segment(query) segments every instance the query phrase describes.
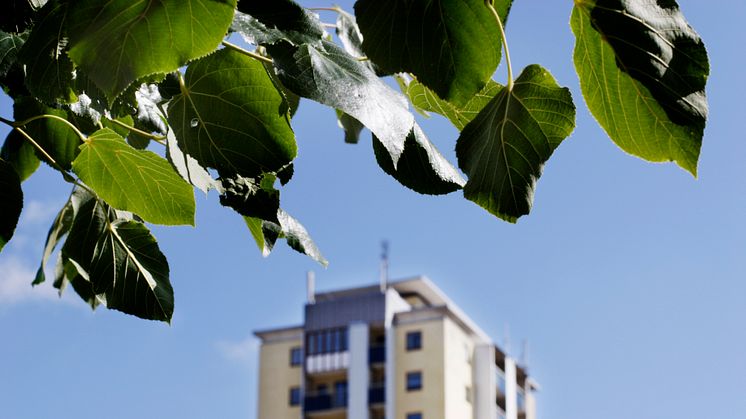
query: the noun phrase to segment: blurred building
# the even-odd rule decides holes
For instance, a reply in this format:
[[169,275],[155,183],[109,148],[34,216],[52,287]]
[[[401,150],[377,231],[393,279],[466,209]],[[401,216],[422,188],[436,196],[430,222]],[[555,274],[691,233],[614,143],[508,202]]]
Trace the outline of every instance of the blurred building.
[[376,285],[315,294],[310,278],[304,323],[296,326],[254,332],[261,340],[258,401],[259,419],[339,418],[360,419],[536,419],[534,395],[537,385],[520,366],[501,349],[427,278],[418,277]]

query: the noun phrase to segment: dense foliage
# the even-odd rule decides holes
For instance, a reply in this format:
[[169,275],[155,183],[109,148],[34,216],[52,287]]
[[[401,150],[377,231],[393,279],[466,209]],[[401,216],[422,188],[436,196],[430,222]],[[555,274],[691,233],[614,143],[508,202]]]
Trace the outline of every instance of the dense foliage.
[[[50,229],[34,285],[45,281],[44,267],[56,248],[60,248],[53,284],[61,291],[69,284],[93,309],[99,304],[144,318],[170,321],[174,305],[168,263],[145,224],[194,225],[194,189],[218,192],[220,203],[239,213],[265,256],[282,237],[293,248],[324,264],[325,260],[301,224],[280,208],[280,187],[291,181],[297,148],[291,120],[303,97],[336,109],[346,142],[357,143],[363,127],[371,131],[375,157],[384,172],[420,194],[445,194],[457,191],[499,218],[511,222],[529,213],[542,167],[575,126],[575,106],[569,90],[560,86],[547,70],[536,64],[524,68],[514,80],[504,28],[512,0],[357,0],[353,15],[336,7],[308,10],[289,0],[109,0],[9,0],[0,19],[0,85],[14,101],[14,116],[0,119],[13,128],[0,151],[0,249],[11,239],[23,207],[22,184],[43,162],[59,172],[73,191]],[[674,161],[695,176],[707,112],[705,89],[709,66],[704,44],[685,19],[674,0],[576,0],[570,23],[576,38],[574,61],[587,107],[616,144],[625,151],[651,161]],[[444,115],[461,133],[455,144],[458,169],[434,147],[409,108]],[[336,38],[329,34],[316,11],[336,12]],[[503,85],[491,79],[503,57],[509,71]],[[251,46],[246,48],[227,41],[236,32]],[[401,91],[384,79],[394,77]]]

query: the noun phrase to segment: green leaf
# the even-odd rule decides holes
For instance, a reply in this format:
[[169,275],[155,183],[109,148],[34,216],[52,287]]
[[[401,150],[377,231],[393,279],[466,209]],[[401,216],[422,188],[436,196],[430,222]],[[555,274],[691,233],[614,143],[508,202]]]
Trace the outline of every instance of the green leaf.
[[262,63],[232,50],[223,49],[190,65],[187,70],[181,95],[174,97],[168,108],[168,120],[175,133],[180,148],[203,166],[217,169],[219,173],[238,174],[247,177],[254,177],[264,172],[275,172],[291,161],[296,156],[297,148],[293,132],[290,126],[287,103],[272,81]]
[[21,188],[21,181],[12,165],[1,159],[0,160],[0,252],[9,241],[13,235],[23,207],[23,194]]
[[574,59],[583,94],[590,111],[614,142],[626,152],[650,161],[672,161],[696,176],[698,159],[708,111],[705,89],[709,68],[706,50],[698,34],[691,28],[673,0],[650,2],[639,0],[584,0],[575,3],[571,23],[576,39]]
[[16,63],[18,54],[21,47],[28,37],[28,32],[24,32],[19,34],[15,33],[7,33],[0,30],[0,77],[5,76],[14,64]]
[[3,13],[0,14],[0,30],[7,32],[22,32],[33,22],[36,9],[40,7],[46,1],[38,0],[5,0],[3,3]]
[[286,239],[287,243],[290,247],[298,252],[307,255],[325,267],[329,262],[325,259],[305,228],[298,220],[287,214],[284,210],[280,209],[278,213],[279,224],[282,232],[282,236]]
[[416,123],[406,140],[404,151],[396,167],[394,167],[389,154],[377,138],[373,136],[373,147],[379,165],[385,172],[393,177],[405,186],[419,193],[435,195],[440,194],[446,194],[462,188],[466,182],[455,167],[448,162],[428,139],[419,126]]
[[335,110],[338,121],[338,125],[344,132],[344,137],[345,143],[352,144],[357,144],[359,141],[360,133],[366,127],[361,122],[344,112],[339,110]]
[[[170,321],[173,311],[173,291],[168,278],[169,270],[167,262],[153,237],[143,224],[121,217],[127,214],[121,214],[82,189],[76,189],[71,199],[75,214],[67,239],[62,249],[64,273],[63,280],[55,282],[62,286],[66,277],[84,300],[91,302],[92,295],[101,302],[105,302],[107,307],[148,319]],[[81,279],[90,282],[89,288]],[[70,263],[76,270],[70,272]],[[74,284],[76,279],[81,290]]]
[[323,256],[318,248],[311,238],[306,229],[301,225],[299,221],[287,214],[284,210],[280,209],[277,214],[279,224],[269,221],[251,217],[243,217],[245,222],[264,257],[268,256],[273,248],[278,238],[285,238],[290,247],[300,253],[305,254],[324,266],[328,266],[328,262]]
[[288,41],[295,45],[310,43],[317,43],[327,34],[316,15],[306,10],[298,4],[291,0],[255,1],[244,0],[238,4],[238,12],[235,17],[232,28],[243,36],[246,41],[255,45],[264,44],[273,44],[281,40]]
[[36,156],[34,147],[16,130],[11,130],[6,139],[0,151],[0,158],[12,165],[22,182],[29,178],[40,166],[40,159]]
[[183,179],[206,194],[210,189],[215,189],[217,184],[207,170],[203,167],[191,156],[182,152],[172,131],[167,134],[166,157],[174,169]]
[[[424,84],[437,93],[440,97],[457,104],[463,104],[483,88],[498,66],[501,56],[501,35],[494,17],[483,0],[360,0],[355,3],[355,14],[363,37],[363,49],[368,57],[385,73],[409,72],[413,74]],[[495,7],[503,22],[505,22],[512,0],[496,0]]]
[[284,85],[299,95],[340,110],[360,121],[376,135],[388,151],[395,166],[404,148],[404,143],[414,124],[414,117],[408,112],[406,99],[379,79],[371,69],[329,41],[322,41],[321,47],[317,48],[307,44],[296,47],[283,43],[268,48],[278,70],[278,75]]
[[466,197],[495,215],[509,222],[516,222],[519,216],[529,213],[532,204],[536,183],[541,174],[543,166],[563,139],[570,135],[575,125],[575,109],[569,89],[559,87],[549,72],[538,65],[531,65],[524,70],[515,82],[512,91],[504,87],[474,119],[465,126],[457,142],[456,151],[460,168],[470,177],[463,191]]
[[[90,306],[92,310],[95,310],[98,306],[102,304],[106,305],[106,300],[104,295],[102,294],[97,295],[93,289],[93,285],[90,281],[87,272],[83,271],[77,263],[73,260],[67,260],[63,261],[64,276],[62,281],[71,285],[80,298]],[[60,287],[60,296],[63,289]]]
[[[48,118],[43,118],[29,122],[25,127],[26,132],[65,170],[70,170],[72,161],[77,157],[79,151],[78,147],[83,143],[80,138],[70,126],[60,120]],[[63,110],[53,108],[46,106],[34,99],[29,97],[16,98],[14,105],[14,117],[16,121],[23,121],[32,117],[45,114],[57,116],[63,119],[68,119],[68,113]],[[46,163],[51,164],[46,157],[37,151],[37,156]]]
[[460,106],[442,99],[424,85],[413,79],[406,87],[406,93],[415,107],[422,110],[437,113],[444,116],[460,131],[476,116],[503,87],[499,84],[491,80],[489,80],[483,89],[478,93],[468,100],[465,104]]
[[89,136],[72,166],[74,172],[89,186],[108,203],[116,208],[132,212],[149,222],[170,225],[194,225],[195,202],[192,188],[176,173],[165,159],[149,151],[137,150],[127,144],[124,139],[113,131],[105,128]]
[[166,258],[160,250],[155,239],[144,225],[138,222],[119,219],[113,222],[98,241],[91,265],[90,280],[96,294],[105,294],[107,307],[125,312],[145,319],[158,320],[170,322],[174,307],[173,289],[169,280],[169,268]]
[[68,12],[67,2],[63,1],[51,0],[40,11],[34,27],[19,53],[19,61],[26,65],[26,75],[25,80],[28,90],[41,101],[48,103],[70,103],[76,100],[72,87],[74,66],[68,57],[66,49],[67,45],[66,31]]
[[338,8],[337,14],[336,29],[336,33],[340,40],[345,50],[351,55],[355,57],[363,57],[366,55],[363,51],[363,36],[361,32],[354,16]]
[[43,283],[46,279],[44,269],[51,254],[62,239],[69,231],[73,221],[74,211],[72,204],[69,200],[63,207],[57,215],[51,226],[46,239],[44,250],[39,268],[32,284],[37,285]]
[[[277,216],[280,203],[280,195],[270,182],[265,182],[262,180],[246,178],[237,175],[232,177],[225,177],[220,179],[222,188],[222,192],[220,196],[220,201],[221,205],[232,208],[241,215],[279,223]],[[270,175],[271,181],[276,178]]]
[[141,0],[115,0],[104,2],[97,0],[78,0],[69,15],[70,57],[103,91],[111,102],[133,82],[143,76],[174,71],[190,61],[208,54],[216,49],[226,34],[231,22],[237,0],[163,0],[156,2]]

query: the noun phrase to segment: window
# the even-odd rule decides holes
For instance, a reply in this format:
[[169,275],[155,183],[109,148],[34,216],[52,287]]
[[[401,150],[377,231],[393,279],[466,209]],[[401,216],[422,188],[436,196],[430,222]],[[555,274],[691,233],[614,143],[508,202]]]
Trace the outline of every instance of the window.
[[406,333],[406,347],[407,351],[416,350],[421,349],[422,345],[422,337],[420,331],[415,331]]
[[293,366],[297,366],[301,365],[302,361],[302,352],[301,347],[294,347],[290,349],[290,365]]
[[419,370],[415,372],[408,372],[406,376],[406,387],[408,391],[420,390],[422,387],[422,374]]
[[416,412],[418,413],[408,413],[406,417],[406,419],[423,419],[423,417],[422,413]]
[[299,387],[292,387],[289,391],[289,402],[290,406],[296,406],[300,405],[301,394],[300,389]]
[[316,334],[314,333],[309,333],[307,339],[307,343],[306,348],[307,346],[309,355],[314,355],[317,353],[316,348]]
[[472,402],[472,389],[470,386],[466,386],[465,389],[466,401],[470,403]]

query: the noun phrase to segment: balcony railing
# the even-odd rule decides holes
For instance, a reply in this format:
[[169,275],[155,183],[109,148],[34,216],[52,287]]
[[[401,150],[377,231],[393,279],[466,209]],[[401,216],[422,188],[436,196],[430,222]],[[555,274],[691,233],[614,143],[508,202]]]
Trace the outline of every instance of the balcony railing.
[[344,408],[347,406],[348,396],[346,392],[344,393],[334,393],[314,394],[306,395],[304,399],[304,412],[315,412],[340,408]]
[[386,359],[386,350],[385,345],[378,345],[369,347],[369,364],[383,363]]

